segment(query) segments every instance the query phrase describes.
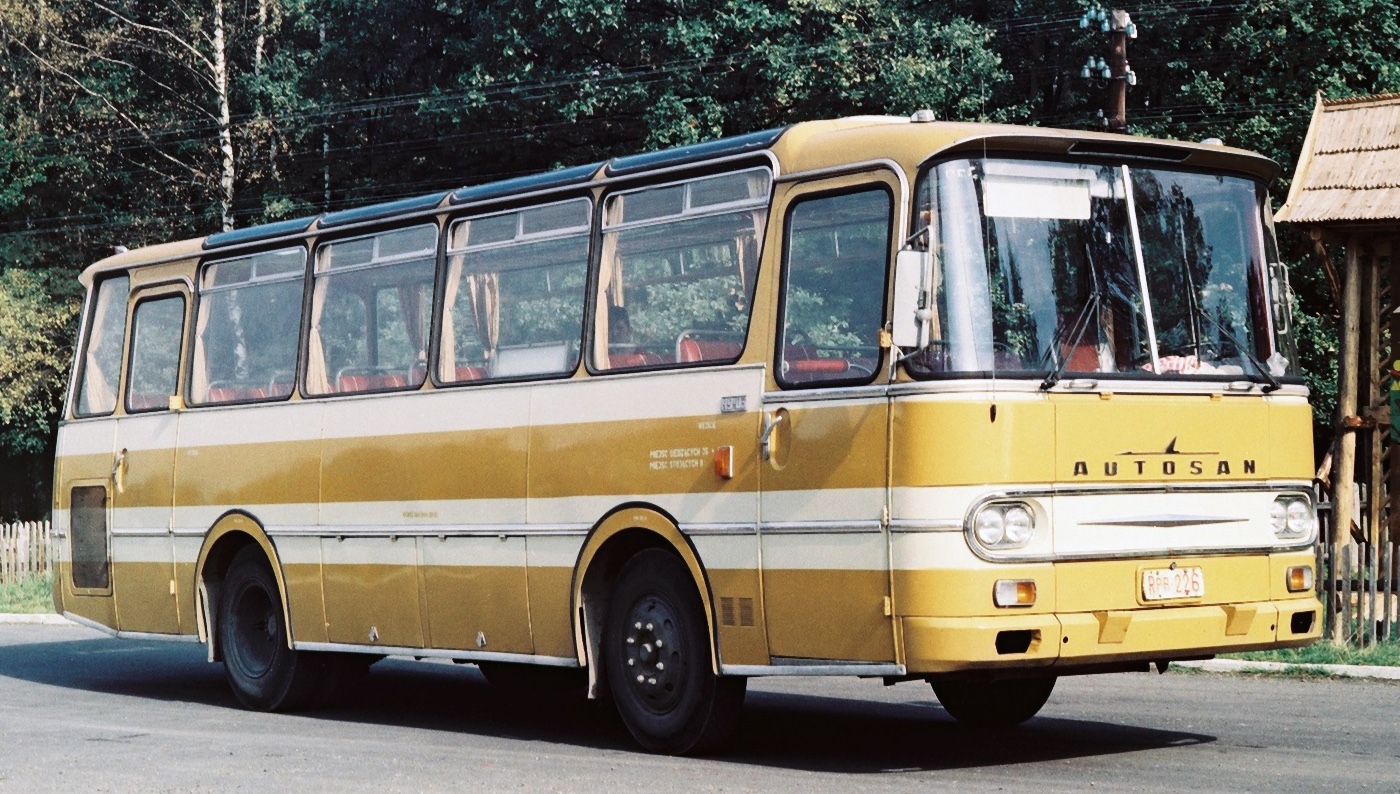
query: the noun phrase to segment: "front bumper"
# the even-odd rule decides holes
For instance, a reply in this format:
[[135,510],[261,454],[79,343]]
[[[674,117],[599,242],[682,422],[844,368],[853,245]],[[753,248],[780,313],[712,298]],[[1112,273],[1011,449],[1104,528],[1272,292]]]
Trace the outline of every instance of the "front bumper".
[[978,617],[903,617],[901,621],[906,667],[910,673],[931,674],[983,670],[1037,669],[1053,674],[1056,668],[1091,669],[1097,666],[1194,658],[1222,653],[1309,645],[1321,635],[1321,603],[1310,593],[1294,599],[1224,605],[1200,605],[1056,614],[1013,614]]

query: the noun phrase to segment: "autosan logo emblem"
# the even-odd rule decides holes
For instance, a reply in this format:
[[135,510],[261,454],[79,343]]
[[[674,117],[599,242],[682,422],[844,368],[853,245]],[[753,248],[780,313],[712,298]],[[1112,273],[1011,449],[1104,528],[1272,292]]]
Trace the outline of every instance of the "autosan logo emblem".
[[[1178,449],[1178,437],[1173,437],[1161,451],[1142,451],[1128,450],[1118,453],[1112,459],[1102,461],[1102,477],[1111,478],[1126,475],[1175,477],[1230,476],[1237,474],[1252,475],[1257,473],[1257,460],[1250,458],[1232,460],[1221,457],[1219,451],[1194,451]],[[1079,477],[1092,476],[1088,460],[1075,460],[1072,476]]]

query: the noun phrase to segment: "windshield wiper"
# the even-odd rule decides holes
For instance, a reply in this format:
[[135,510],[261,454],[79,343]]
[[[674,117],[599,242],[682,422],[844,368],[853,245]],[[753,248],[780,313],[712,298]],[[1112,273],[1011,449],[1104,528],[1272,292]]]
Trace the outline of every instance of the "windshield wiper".
[[[1197,315],[1205,319],[1214,325],[1227,340],[1234,344],[1242,359],[1249,362],[1262,380],[1251,378],[1252,381],[1263,384],[1262,389],[1263,393],[1271,393],[1281,388],[1282,384],[1268,370],[1265,364],[1261,361],[1229,331],[1223,323],[1197,304],[1193,304]],[[1197,349],[1199,357],[1199,345]]]

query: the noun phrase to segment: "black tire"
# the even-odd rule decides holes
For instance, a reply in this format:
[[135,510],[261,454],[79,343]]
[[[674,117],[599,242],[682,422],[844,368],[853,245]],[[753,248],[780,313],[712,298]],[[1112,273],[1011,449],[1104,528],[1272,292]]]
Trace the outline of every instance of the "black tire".
[[945,711],[959,722],[976,728],[1004,728],[1017,725],[1035,716],[1047,701],[1056,683],[1055,677],[989,681],[947,681],[931,682],[932,688]]
[[483,661],[477,664],[480,670],[491,686],[516,697],[533,700],[559,699],[572,700],[582,700],[587,698],[588,680],[586,671],[578,668],[567,668],[520,663]]
[[270,566],[259,548],[251,546],[235,555],[221,589],[218,608],[217,629],[227,680],[237,699],[247,708],[263,711],[293,710],[306,704],[316,693],[316,684],[325,662],[314,654],[300,653],[288,647],[288,636],[279,591]]
[[746,689],[746,678],[716,676],[712,670],[709,633],[701,598],[683,561],[667,551],[652,549],[640,552],[623,566],[610,601],[603,641],[603,664],[619,715],[632,736],[648,751],[670,754],[694,754],[714,750],[727,738],[736,725]]

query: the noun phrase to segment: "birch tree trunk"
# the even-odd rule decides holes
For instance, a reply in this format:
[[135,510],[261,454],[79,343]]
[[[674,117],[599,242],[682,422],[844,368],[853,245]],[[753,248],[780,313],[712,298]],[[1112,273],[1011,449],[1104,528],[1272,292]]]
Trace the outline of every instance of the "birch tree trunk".
[[[223,231],[231,231],[234,227],[233,209],[235,172],[235,164],[232,134],[229,83],[224,23],[224,0],[214,0],[213,33],[212,41],[213,75],[218,105],[218,136],[222,165],[220,179],[220,205]],[[266,9],[260,2],[260,10]]]

